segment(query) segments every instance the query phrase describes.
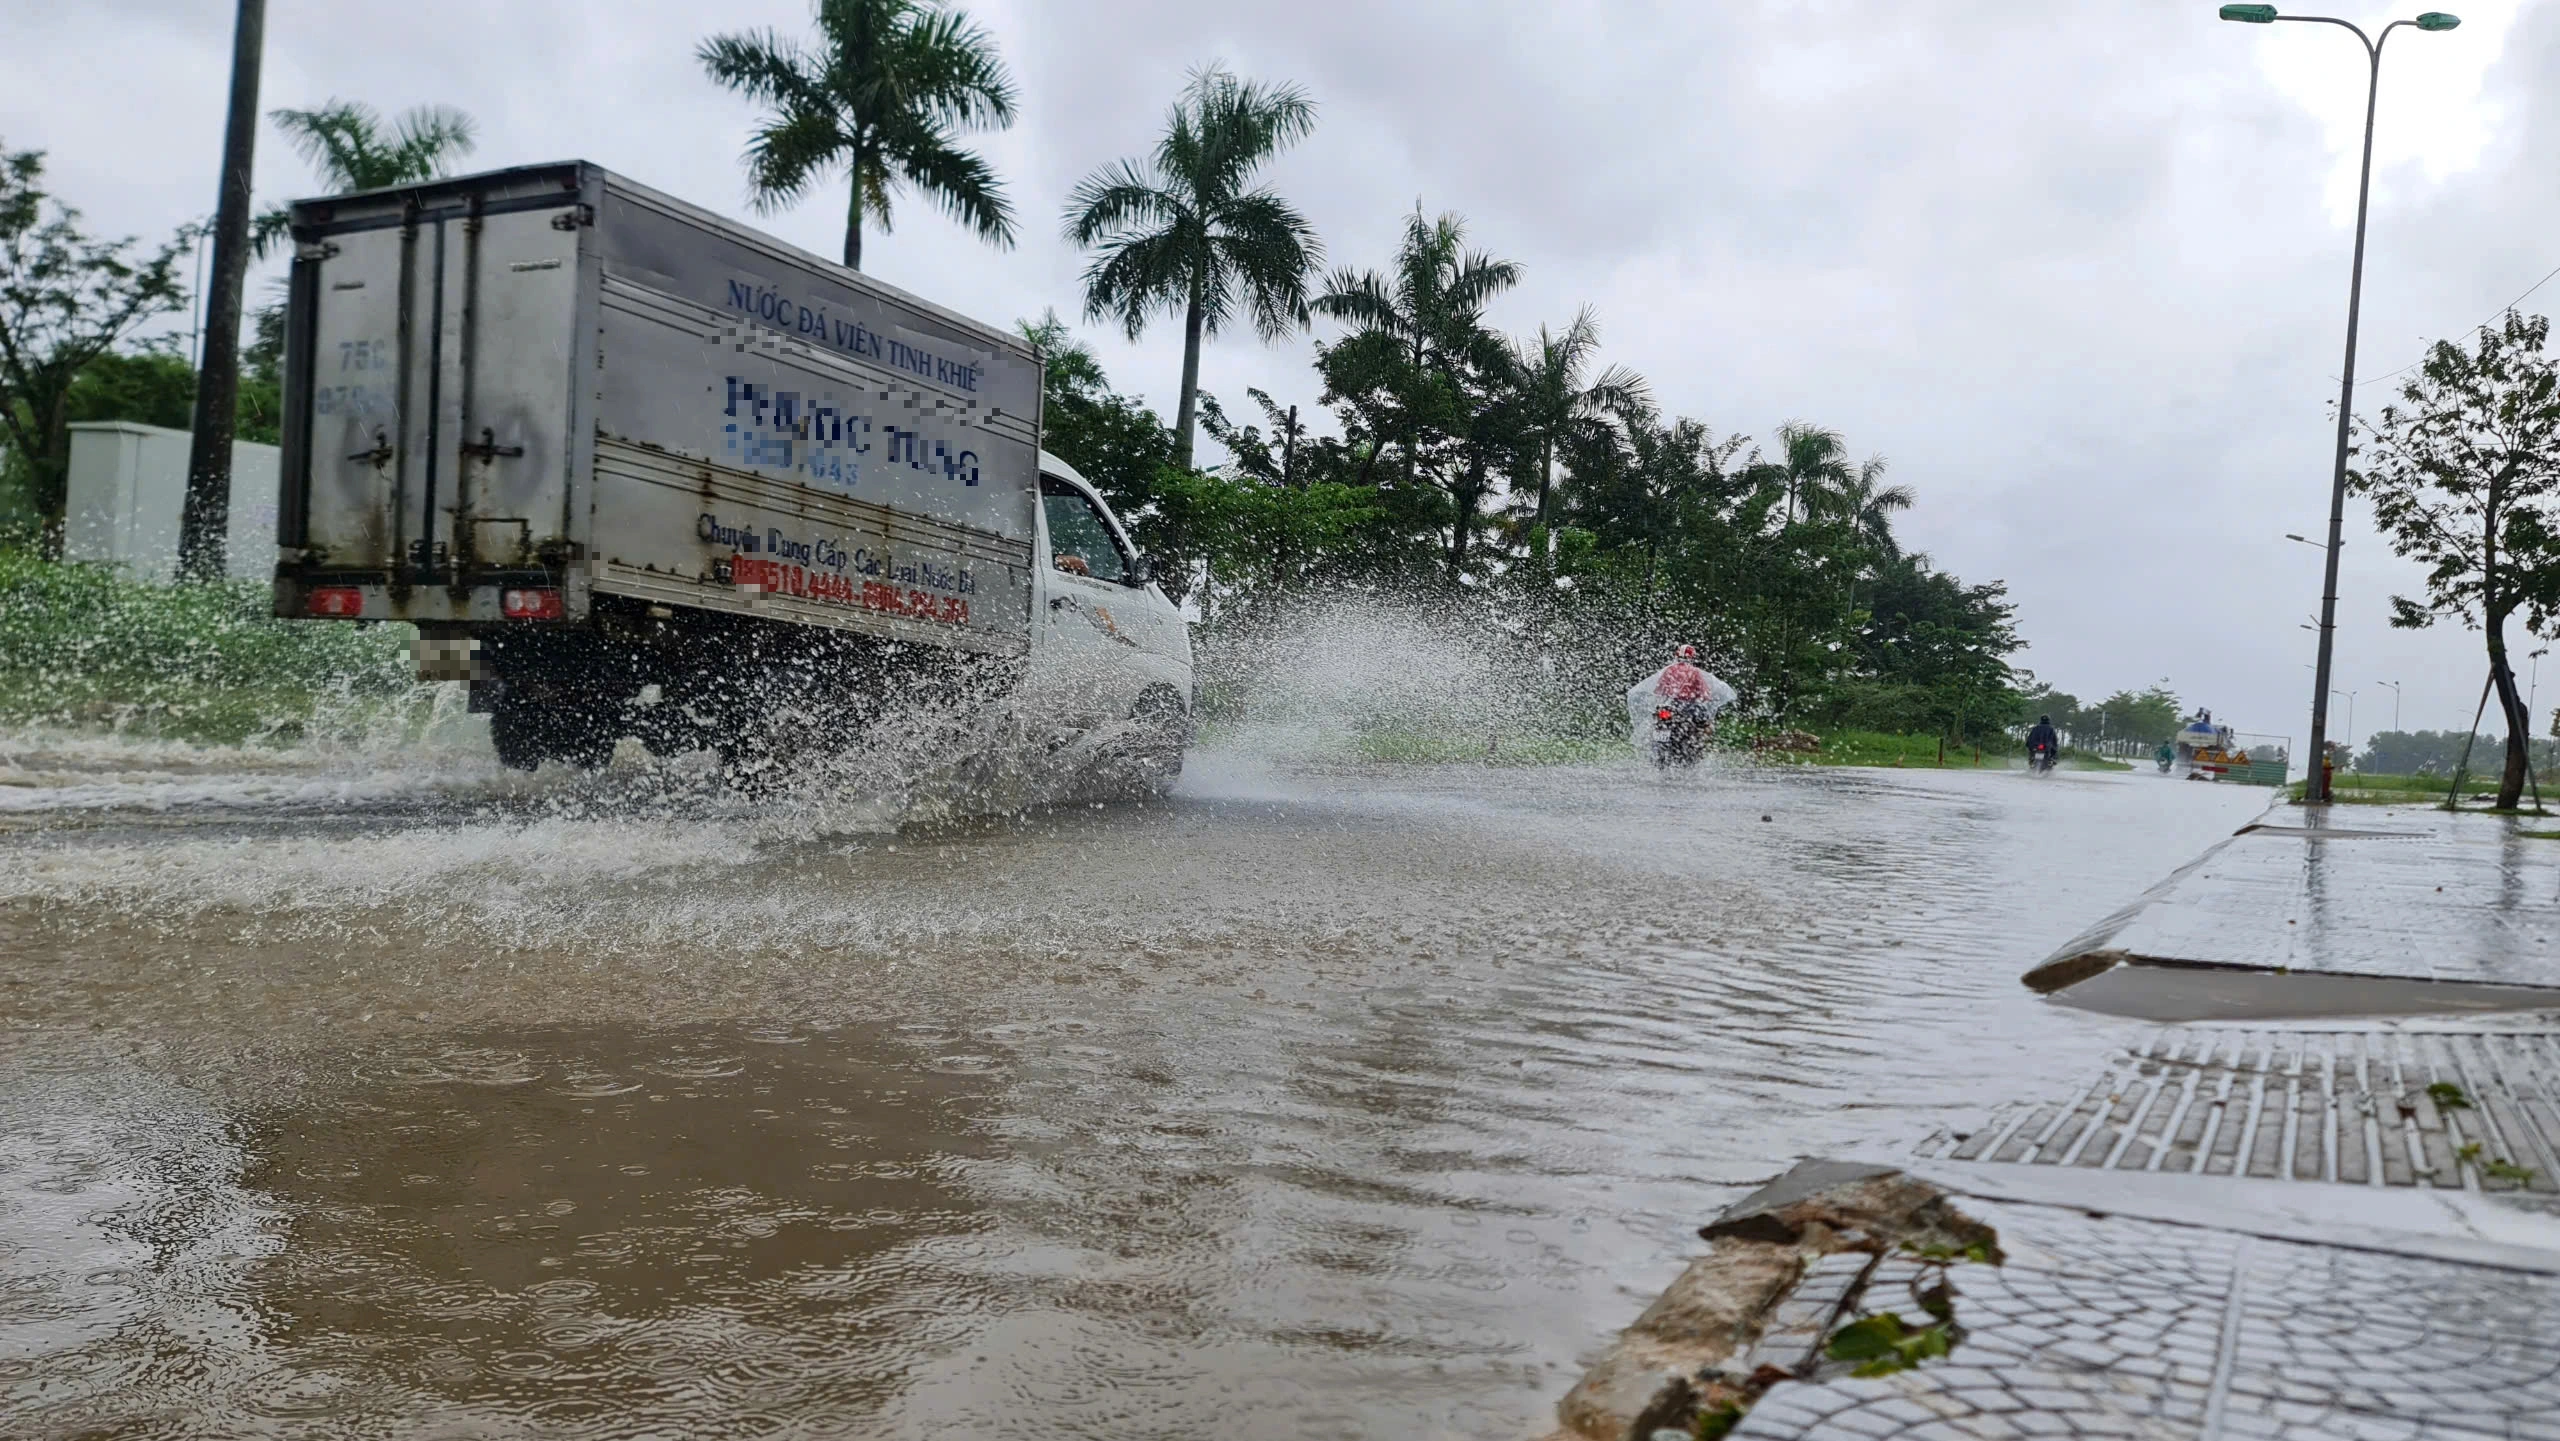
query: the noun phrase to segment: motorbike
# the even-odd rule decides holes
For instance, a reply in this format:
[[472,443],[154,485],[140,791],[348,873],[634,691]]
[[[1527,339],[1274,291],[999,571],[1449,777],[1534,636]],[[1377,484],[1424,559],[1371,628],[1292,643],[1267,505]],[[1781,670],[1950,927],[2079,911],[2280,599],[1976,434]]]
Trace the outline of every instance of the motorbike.
[[1696,764],[1702,757],[1711,723],[1703,707],[1687,700],[1659,704],[1655,707],[1653,756],[1658,767],[1668,768],[1675,765],[1685,767]]
[[2029,757],[2029,767],[2031,775],[2041,776],[2050,774],[2056,766],[2057,756],[2055,749],[2049,746],[2037,746],[2030,749]]

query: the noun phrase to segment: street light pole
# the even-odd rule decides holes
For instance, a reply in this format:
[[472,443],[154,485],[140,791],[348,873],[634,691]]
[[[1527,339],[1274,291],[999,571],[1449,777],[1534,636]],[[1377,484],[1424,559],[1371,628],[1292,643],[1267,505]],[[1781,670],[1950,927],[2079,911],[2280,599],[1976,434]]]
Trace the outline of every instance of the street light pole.
[[2396,734],[2400,732],[2400,708],[2402,683],[2395,681],[2376,681],[2378,685],[2387,686],[2393,690],[2395,698],[2393,732]]
[[2352,22],[2328,16],[2281,16],[2271,4],[2227,4],[2218,11],[2222,20],[2261,24],[2280,20],[2335,25],[2353,32],[2367,50],[2369,65],[2368,103],[2364,131],[2337,432],[2310,738],[2310,756],[2305,795],[2307,803],[2326,803],[2331,799],[2327,767],[2327,710],[2331,684],[2337,586],[2350,441],[2362,271],[2364,265],[2374,126],[2381,48],[2391,32],[2405,25],[2428,31],[2447,31],[2460,24],[2456,16],[2429,11],[2412,20],[2393,21],[2372,38]]

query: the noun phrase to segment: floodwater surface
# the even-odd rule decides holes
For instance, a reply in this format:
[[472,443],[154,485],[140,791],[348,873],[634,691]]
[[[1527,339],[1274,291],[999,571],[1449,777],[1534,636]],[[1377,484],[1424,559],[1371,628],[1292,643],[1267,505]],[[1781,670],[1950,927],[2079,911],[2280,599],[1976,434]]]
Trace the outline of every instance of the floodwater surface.
[[1583,1359],[1669,1280],[1714,1208],[1805,1154],[1915,1143],[1957,1106],[1989,1105],[2130,1025],[2049,1005],[2017,982],[2048,951],[2254,815],[2265,794],[2124,775],[1718,769],[1666,779],[1633,766],[1379,768],[1202,754],[1171,801],[928,824],[805,796],[742,804],[629,774],[512,779],[477,761],[251,761],[26,740],[0,774],[0,1435],[1497,1437],[1541,1431]]

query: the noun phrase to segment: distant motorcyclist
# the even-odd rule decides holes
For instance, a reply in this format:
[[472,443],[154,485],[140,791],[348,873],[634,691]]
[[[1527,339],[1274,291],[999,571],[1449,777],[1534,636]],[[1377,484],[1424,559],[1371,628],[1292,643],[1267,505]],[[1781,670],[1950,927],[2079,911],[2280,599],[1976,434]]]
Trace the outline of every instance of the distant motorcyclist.
[[2027,744],[2031,769],[2041,773],[2050,771],[2058,758],[2059,746],[2058,735],[2048,716],[2041,716],[2028,733]]

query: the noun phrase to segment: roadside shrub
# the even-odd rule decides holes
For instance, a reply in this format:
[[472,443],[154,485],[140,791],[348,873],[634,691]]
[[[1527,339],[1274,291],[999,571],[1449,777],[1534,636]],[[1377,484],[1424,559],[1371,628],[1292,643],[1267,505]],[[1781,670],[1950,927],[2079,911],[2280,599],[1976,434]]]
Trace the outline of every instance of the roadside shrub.
[[298,737],[322,701],[396,702],[412,692],[409,626],[275,620],[268,586],[254,581],[166,587],[139,582],[108,566],[47,561],[26,548],[0,548],[0,721],[143,731],[186,739],[238,741],[261,735]]

